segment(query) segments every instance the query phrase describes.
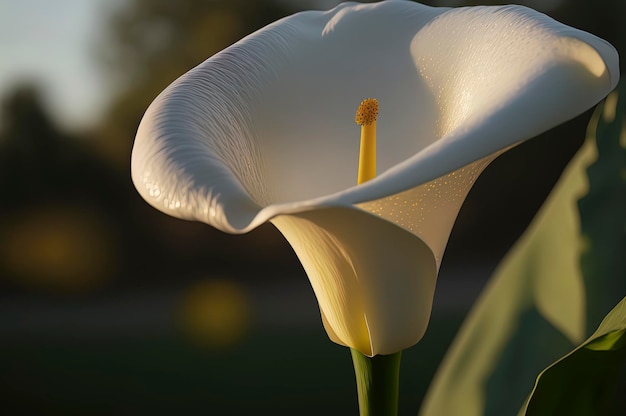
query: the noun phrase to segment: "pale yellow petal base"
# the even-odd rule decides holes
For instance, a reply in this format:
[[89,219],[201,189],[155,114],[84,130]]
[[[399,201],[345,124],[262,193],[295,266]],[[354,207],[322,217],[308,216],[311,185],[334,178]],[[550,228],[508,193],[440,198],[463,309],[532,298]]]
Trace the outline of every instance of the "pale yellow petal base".
[[380,354],[392,354],[414,345],[422,338],[429,320],[437,274],[436,262],[431,251],[424,242],[402,228],[376,216],[357,209],[335,207],[276,217],[272,221],[288,240],[302,263],[318,300],[325,328],[330,338],[335,342],[355,349],[369,356]]

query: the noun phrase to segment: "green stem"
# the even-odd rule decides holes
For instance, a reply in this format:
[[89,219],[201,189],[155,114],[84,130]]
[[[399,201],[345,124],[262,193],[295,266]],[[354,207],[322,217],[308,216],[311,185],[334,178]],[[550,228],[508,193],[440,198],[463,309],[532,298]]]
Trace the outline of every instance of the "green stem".
[[360,416],[397,416],[398,412],[399,378],[401,351],[391,355],[377,355],[373,357],[367,357],[357,350],[351,349],[352,358],[355,370],[357,386]]

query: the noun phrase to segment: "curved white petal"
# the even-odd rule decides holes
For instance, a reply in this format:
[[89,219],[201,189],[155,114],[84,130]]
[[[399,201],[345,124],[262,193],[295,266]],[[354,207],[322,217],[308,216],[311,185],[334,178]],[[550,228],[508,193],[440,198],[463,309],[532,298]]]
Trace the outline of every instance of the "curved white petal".
[[326,329],[333,341],[357,349],[366,355],[391,354],[411,346],[418,342],[425,332],[430,315],[437,274],[436,263],[428,246],[408,232],[386,221],[382,221],[367,213],[347,208],[337,207],[303,212],[296,214],[275,217],[272,221],[288,240],[300,258],[310,280],[319,303]]
[[[326,287],[324,280],[348,271],[339,248],[354,245],[348,233],[326,216],[352,211],[354,224],[364,221],[381,230],[381,239],[415,234],[415,245],[427,244],[437,268],[456,215],[470,187],[485,166],[500,152],[571,118],[594,105],[615,86],[620,76],[615,48],[599,38],[564,25],[522,6],[480,7],[454,9],[434,8],[402,0],[363,5],[345,3],[328,12],[304,12],[282,19],[217,54],[172,83],[149,107],[139,127],[132,155],[132,179],[140,194],[153,206],[173,216],[205,222],[231,234],[246,232],[271,219],[293,244],[315,287]],[[334,290],[336,300],[319,300],[329,335],[343,344],[356,343],[365,351],[361,328],[363,317],[350,314],[367,309],[339,288],[345,285],[370,293],[346,277]],[[376,97],[380,103],[377,164],[381,175],[363,185],[355,186],[358,160],[359,128],[353,122],[357,104],[365,97]],[[322,249],[327,276],[312,255]],[[377,255],[377,262],[367,265],[377,270],[390,264]],[[349,257],[353,263],[369,261],[355,250]],[[419,275],[412,274],[404,284],[422,285]],[[396,261],[408,267],[411,255]],[[371,351],[388,351],[387,347],[370,346]],[[368,341],[385,338],[369,334]],[[315,289],[320,299],[326,291]],[[349,303],[350,311],[338,312]]]
[[[598,102],[618,82],[617,54],[610,45],[592,35],[568,27],[530,9],[519,6],[450,9],[429,7],[410,2],[391,1],[365,5],[343,4],[328,12],[305,12],[280,20],[221,52],[181,77],[155,100],[142,120],[133,150],[132,177],[143,198],[162,211],[183,218],[203,221],[228,232],[246,232],[279,213],[300,211],[323,205],[348,205],[382,198],[433,180],[567,120]],[[368,95],[380,99],[378,163],[382,175],[364,186],[355,187],[358,151],[358,128],[352,120],[357,103]]]

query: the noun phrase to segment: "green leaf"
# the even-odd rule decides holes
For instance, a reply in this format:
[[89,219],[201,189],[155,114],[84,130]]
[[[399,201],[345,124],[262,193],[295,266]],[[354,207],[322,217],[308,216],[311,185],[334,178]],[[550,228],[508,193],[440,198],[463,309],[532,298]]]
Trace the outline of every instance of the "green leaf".
[[592,138],[596,138],[598,153],[598,160],[588,168],[588,173],[590,188],[589,193],[579,201],[582,231],[587,245],[582,257],[582,268],[587,294],[587,332],[591,333],[597,326],[613,305],[618,303],[626,291],[626,262],[624,258],[626,251],[626,126],[624,118],[626,114],[626,83],[621,83],[618,90],[607,97],[604,105],[598,108],[589,126],[588,135]]
[[[559,181],[529,227],[499,266],[460,330],[432,383],[421,410],[421,416],[453,415],[460,414],[467,416],[514,415],[523,406],[539,372],[581,343],[615,302],[611,299],[624,296],[624,253],[624,200],[623,183],[626,173],[624,165],[624,138],[620,144],[624,110],[614,95],[606,105],[595,112],[586,141],[564,171]],[[621,345],[623,337],[616,333],[606,334],[587,347],[584,354],[593,353],[595,347],[603,349],[602,354],[623,351],[607,349],[607,345]],[[595,130],[599,140],[620,143],[616,152],[615,145],[599,145],[603,153],[598,160]],[[573,383],[585,383],[572,375],[568,375]],[[579,214],[578,200],[591,191],[581,202]],[[589,172],[591,180],[587,177],[587,168],[595,161]],[[591,404],[596,396],[588,395]]]
[[[589,128],[589,137],[597,141],[598,159],[588,169],[590,192],[579,202],[582,232],[587,245],[581,263],[587,294],[587,328],[595,327],[606,313],[608,304],[615,304],[626,291],[626,195],[626,101],[623,96],[626,84],[622,84],[617,92],[612,93],[595,113]],[[617,378],[626,376],[626,297],[605,318],[594,334],[578,347],[542,372],[539,377],[524,409],[526,415],[545,415],[560,414],[577,415],[600,414],[626,414],[626,399],[617,400],[615,389]]]
[[455,415],[475,416],[516,414],[526,399],[539,372],[584,339],[584,284],[578,261],[580,251],[579,238],[580,226],[576,201],[587,189],[585,168],[595,156],[592,144],[587,142],[567,168],[558,184],[525,233],[501,263],[466,320],[443,361],[426,396],[421,413],[422,416]]
[[526,406],[521,413],[527,416],[536,416],[561,414],[572,415],[609,415],[626,414],[626,402],[622,394],[621,401],[617,387],[617,380],[624,375],[626,360],[626,296],[604,319],[595,333],[585,342],[542,372],[539,376]]

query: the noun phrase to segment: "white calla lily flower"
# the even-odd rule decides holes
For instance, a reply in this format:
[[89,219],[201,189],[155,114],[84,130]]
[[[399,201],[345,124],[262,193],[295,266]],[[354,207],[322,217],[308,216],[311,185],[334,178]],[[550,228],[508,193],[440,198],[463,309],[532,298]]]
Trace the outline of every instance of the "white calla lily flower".
[[[411,2],[391,0],[373,4],[344,3],[327,12],[312,11],[295,14],[267,26],[217,54],[179,78],[156,98],[141,121],[132,153],[132,179],[141,196],[159,210],[179,218],[202,221],[228,233],[245,233],[270,220],[288,239],[303,264],[319,302],[323,323],[331,340],[369,355],[394,353],[418,343],[427,328],[439,265],[452,227],[464,199],[480,172],[502,151],[578,115],[600,101],[616,85],[619,75],[617,51],[602,39],[564,25],[540,13],[521,6],[434,8]],[[359,127],[353,122],[357,105],[368,96],[379,100],[377,165],[380,176],[356,186],[359,151]]]

